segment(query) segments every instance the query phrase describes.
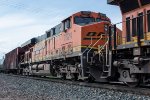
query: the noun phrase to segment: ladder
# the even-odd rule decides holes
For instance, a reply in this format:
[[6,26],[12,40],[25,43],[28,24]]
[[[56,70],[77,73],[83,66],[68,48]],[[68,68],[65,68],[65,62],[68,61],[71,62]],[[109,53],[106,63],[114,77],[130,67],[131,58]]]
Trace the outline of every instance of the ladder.
[[[112,36],[114,38],[114,42],[113,43],[114,49],[116,49],[116,25],[112,26],[114,27],[110,26],[109,27],[109,37],[105,44],[101,47],[99,53],[99,57],[101,57],[103,52],[101,51],[105,49],[105,55],[103,57],[105,60],[104,64],[103,62],[103,67],[102,74],[100,78],[107,78],[112,76],[112,65],[113,61],[112,54]],[[112,28],[114,28],[114,32],[112,35]]]
[[84,77],[84,73],[83,66],[84,68],[83,63],[83,56],[92,44],[93,44],[92,37],[91,38],[91,42],[89,46],[87,47],[86,48],[80,55],[81,63],[82,73],[81,71],[81,76]]
[[106,78],[110,77],[112,73],[111,74],[112,62],[112,51],[107,51],[105,58],[105,63],[103,63],[102,68],[103,66],[102,70],[103,69],[102,73],[101,78]]
[[103,59],[102,66],[103,67],[102,70],[103,68],[101,78],[106,78],[110,76],[111,76],[111,66],[112,56],[111,52],[108,47],[108,44],[109,40],[108,38],[104,45],[100,47],[99,54],[99,58],[102,58]]

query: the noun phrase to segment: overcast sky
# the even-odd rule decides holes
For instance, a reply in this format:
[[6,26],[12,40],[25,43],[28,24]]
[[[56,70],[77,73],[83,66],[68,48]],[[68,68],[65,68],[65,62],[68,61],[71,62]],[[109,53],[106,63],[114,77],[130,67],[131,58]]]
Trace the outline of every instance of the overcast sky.
[[115,6],[107,5],[107,0],[0,0],[0,59],[6,53],[15,48],[19,46],[26,41],[33,37],[35,37],[44,34],[46,30],[48,30],[52,27],[58,24],[62,20],[74,13],[80,11],[92,11],[104,13],[109,17],[111,18],[113,23],[116,23],[121,21],[121,14],[119,8]]

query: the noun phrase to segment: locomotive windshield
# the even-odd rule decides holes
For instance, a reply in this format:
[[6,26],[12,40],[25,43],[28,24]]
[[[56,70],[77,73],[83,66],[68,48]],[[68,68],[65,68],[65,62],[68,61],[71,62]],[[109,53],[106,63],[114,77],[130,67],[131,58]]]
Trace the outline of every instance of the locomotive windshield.
[[75,17],[75,24],[81,25],[85,25],[95,22],[95,18],[89,17]]

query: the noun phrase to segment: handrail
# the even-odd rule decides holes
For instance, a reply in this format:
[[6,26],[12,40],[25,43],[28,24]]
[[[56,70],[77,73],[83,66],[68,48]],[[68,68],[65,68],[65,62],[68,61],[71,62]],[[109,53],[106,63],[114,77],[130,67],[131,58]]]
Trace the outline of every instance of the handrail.
[[93,43],[92,38],[91,36],[91,42],[89,46],[85,49],[81,55],[83,55]]
[[99,54],[101,52],[108,43],[109,39],[105,42],[105,43],[100,49]]
[[[93,47],[103,38],[104,37],[102,36],[106,34],[101,34],[101,37],[94,43],[92,47]],[[89,57],[89,53],[92,49],[91,47],[90,49],[87,53],[87,62],[89,62],[88,55]]]
[[[100,49],[99,54],[101,52],[108,43],[109,41],[109,37],[108,39],[105,43]],[[110,36],[113,37],[113,34]]]

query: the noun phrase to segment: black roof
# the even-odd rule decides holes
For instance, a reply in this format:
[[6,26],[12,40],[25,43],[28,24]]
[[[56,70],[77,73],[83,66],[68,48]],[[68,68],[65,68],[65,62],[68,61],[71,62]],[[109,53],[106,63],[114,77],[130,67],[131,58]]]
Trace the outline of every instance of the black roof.
[[[142,6],[150,4],[150,0],[138,0],[140,1],[136,0],[107,0],[107,3],[112,5],[116,5],[120,6],[122,13],[125,13],[136,9],[139,8]],[[140,5],[141,2],[141,6]],[[139,2],[140,2],[140,3],[139,4]]]
[[[107,0],[107,3],[112,5],[118,5],[120,2],[126,2],[127,0]],[[150,4],[150,0],[140,0],[141,3],[143,7],[143,5]],[[132,0],[132,1],[138,1],[138,0]],[[131,1],[131,0],[130,0]]]

